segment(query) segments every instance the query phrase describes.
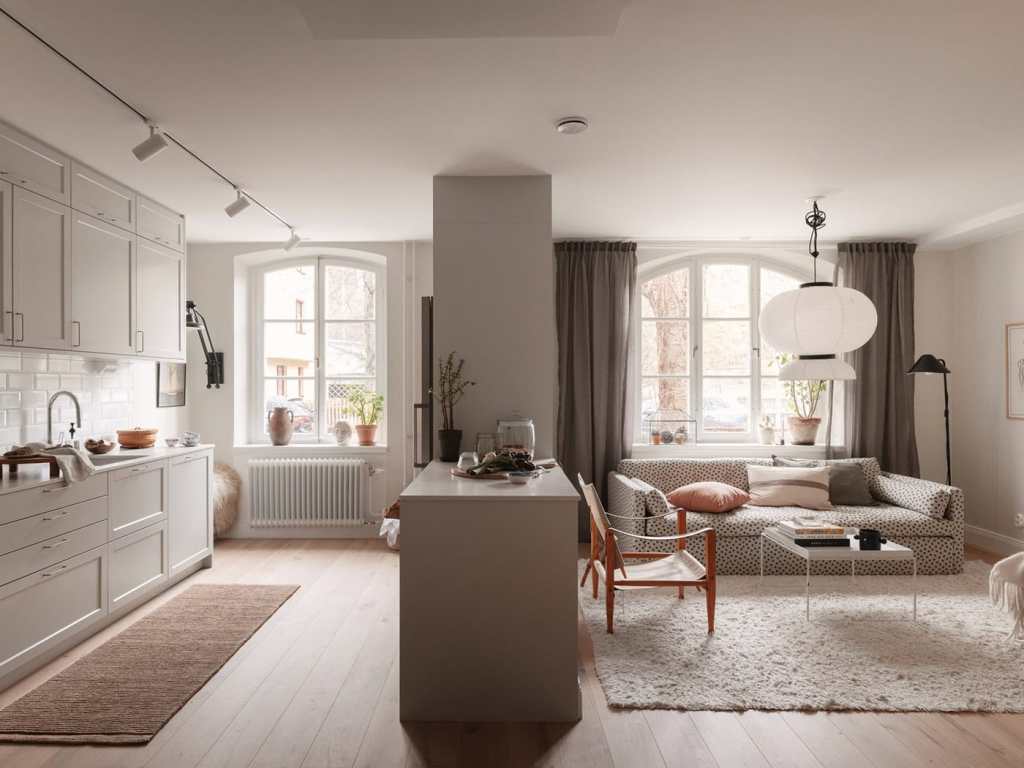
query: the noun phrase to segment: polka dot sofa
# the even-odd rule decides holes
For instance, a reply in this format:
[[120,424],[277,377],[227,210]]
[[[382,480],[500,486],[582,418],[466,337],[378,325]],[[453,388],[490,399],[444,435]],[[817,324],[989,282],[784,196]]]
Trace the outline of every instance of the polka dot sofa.
[[[847,527],[880,529],[886,538],[912,548],[917,556],[919,574],[957,574],[963,569],[965,502],[961,489],[924,480],[882,472],[876,459],[836,459],[835,461],[860,463],[876,506],[837,506],[831,511],[818,513],[825,519]],[[671,508],[664,495],[690,482],[720,481],[748,491],[747,465],[772,466],[772,460],[735,458],[703,459],[674,458],[670,459],[625,459],[609,477],[608,512],[635,518],[635,522],[613,518],[613,526],[636,534],[653,536],[677,533],[675,515],[659,519],[647,519]],[[689,532],[710,526],[717,531],[717,567],[720,574],[755,574],[759,573],[760,535],[765,528],[808,511],[792,507],[765,507],[746,505],[731,512],[714,514],[687,511],[686,526]],[[764,549],[766,574],[804,574],[805,562],[767,541]],[[858,574],[910,573],[909,562],[858,563]],[[651,542],[622,536],[621,548],[632,551],[671,551],[675,542]],[[849,565],[833,561],[814,563],[811,570],[820,573],[849,573]],[[703,538],[690,539],[689,551],[703,561]]]

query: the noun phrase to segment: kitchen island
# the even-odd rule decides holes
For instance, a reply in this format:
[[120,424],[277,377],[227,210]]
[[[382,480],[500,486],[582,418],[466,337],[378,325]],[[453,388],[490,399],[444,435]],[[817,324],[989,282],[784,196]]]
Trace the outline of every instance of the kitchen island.
[[451,477],[452,464],[433,462],[401,493],[400,649],[400,716],[403,721],[574,721],[580,719],[580,694],[577,671],[577,527],[578,493],[563,471],[557,467],[521,486],[505,480],[485,480]]

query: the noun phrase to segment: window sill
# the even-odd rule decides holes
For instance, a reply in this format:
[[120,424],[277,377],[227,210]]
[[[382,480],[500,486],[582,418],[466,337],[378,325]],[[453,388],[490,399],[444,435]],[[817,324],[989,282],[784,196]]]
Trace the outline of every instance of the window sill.
[[[814,459],[825,458],[826,445],[801,446],[791,445],[769,445],[745,443],[741,444],[721,443],[687,443],[683,445],[665,445],[633,444],[632,449],[632,457],[641,459],[683,457],[714,457],[769,458],[773,455]],[[841,456],[844,452],[842,446],[833,446],[834,453]]]
[[366,446],[351,445],[345,446],[329,443],[295,443],[284,446],[277,446],[267,443],[247,444],[237,444],[233,446],[235,452],[243,454],[282,455],[292,454],[329,455],[354,455],[358,456],[373,455],[383,455],[388,453],[388,447],[384,445]]

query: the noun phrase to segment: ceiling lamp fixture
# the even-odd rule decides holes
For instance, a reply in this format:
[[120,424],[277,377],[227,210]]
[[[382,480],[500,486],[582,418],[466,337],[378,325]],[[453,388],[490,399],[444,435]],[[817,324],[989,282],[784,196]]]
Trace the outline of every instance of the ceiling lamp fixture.
[[138,161],[145,162],[161,152],[168,147],[168,141],[158,127],[149,123],[150,136],[142,142],[135,146],[132,151]]
[[568,116],[559,119],[556,123],[556,129],[559,133],[567,135],[578,134],[587,130],[589,124],[586,118],[579,116]]
[[297,232],[296,233],[293,227],[291,230],[291,235],[287,242],[284,244],[283,249],[287,252],[292,250],[301,243],[301,239]]
[[817,277],[818,249],[818,231],[825,226],[826,215],[814,199],[812,210],[805,213],[805,222],[811,229],[808,248],[813,263],[813,279],[796,289],[782,293],[770,300],[760,314],[760,329],[768,343],[778,351],[794,354],[798,358],[780,369],[780,378],[791,380],[853,380],[857,374],[850,365],[838,359],[837,355],[857,349],[868,341],[874,333],[877,325],[877,311],[868,297],[854,289],[836,286],[831,282],[819,281]]
[[225,207],[225,212],[229,217],[233,218],[248,208],[251,204],[248,198],[241,190],[236,188],[236,199],[230,203]]

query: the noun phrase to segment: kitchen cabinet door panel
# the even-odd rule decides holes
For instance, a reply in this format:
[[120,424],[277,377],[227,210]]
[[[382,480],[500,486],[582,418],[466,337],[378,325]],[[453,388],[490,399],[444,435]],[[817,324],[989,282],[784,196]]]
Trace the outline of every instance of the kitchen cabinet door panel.
[[171,576],[210,554],[212,550],[212,512],[211,505],[212,453],[206,452],[197,454],[190,454],[171,461],[170,506],[168,520],[170,555],[170,570]]
[[14,329],[12,239],[12,200],[13,188],[11,184],[0,181],[0,345],[5,346],[13,345],[15,336]]
[[70,202],[70,160],[67,156],[8,125],[0,124],[0,179],[34,192],[65,205]]
[[138,330],[136,344],[136,352],[150,357],[184,359],[185,352],[184,331],[184,299],[185,271],[184,255],[170,249],[140,238],[138,242],[137,263]]
[[71,347],[85,351],[119,354],[132,354],[134,350],[134,283],[135,235],[76,211],[73,216],[72,235],[72,272]]
[[22,189],[15,189],[13,195],[13,217],[12,270],[14,342],[19,346],[65,350],[69,345],[70,323],[68,313],[70,301],[71,208]]

